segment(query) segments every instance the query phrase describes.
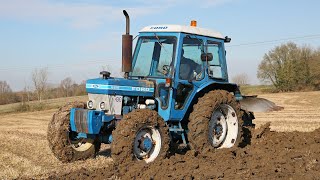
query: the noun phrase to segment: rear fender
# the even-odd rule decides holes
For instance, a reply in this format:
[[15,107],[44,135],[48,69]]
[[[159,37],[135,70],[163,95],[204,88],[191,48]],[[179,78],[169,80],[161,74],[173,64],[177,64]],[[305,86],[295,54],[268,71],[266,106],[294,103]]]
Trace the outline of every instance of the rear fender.
[[208,82],[203,85],[198,89],[197,90],[197,94],[202,94],[206,93],[210,91],[219,89],[221,90],[225,90],[229,92],[233,92],[234,93],[239,92],[240,95],[240,93],[239,89],[237,85],[237,84],[230,83],[226,82]]
[[263,98],[259,98],[256,96],[242,96],[240,92],[239,88],[236,84],[230,83],[219,83],[215,82],[213,83],[209,83],[203,86],[197,90],[197,94],[201,95],[208,92],[216,89],[220,89],[225,90],[229,92],[233,92],[236,99],[240,102],[241,108],[243,110],[250,112],[266,112],[279,111],[285,108],[282,107],[277,105],[273,102],[269,100]]
[[[197,101],[198,98],[202,96],[206,93],[210,91],[221,89],[219,90],[226,90],[226,91],[235,93],[239,91],[238,86],[235,84],[224,82],[207,82],[197,89],[195,93],[191,96],[190,101],[192,101],[188,103],[189,105],[188,109],[187,110],[183,116],[183,120],[184,119],[188,117],[187,115],[191,113],[193,106]],[[241,97],[240,91],[239,93],[237,93],[240,94]]]

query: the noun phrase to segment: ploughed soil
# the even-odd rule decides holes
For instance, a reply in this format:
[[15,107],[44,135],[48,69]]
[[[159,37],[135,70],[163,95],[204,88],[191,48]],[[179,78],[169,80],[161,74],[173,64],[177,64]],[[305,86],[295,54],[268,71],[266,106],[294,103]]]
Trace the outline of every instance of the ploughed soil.
[[[283,106],[285,110],[266,113],[256,113],[254,122],[257,128],[270,121],[271,132],[267,131],[259,138],[253,137],[251,143],[244,147],[233,150],[225,150],[209,151],[204,155],[196,155],[190,149],[185,155],[176,153],[164,160],[157,161],[147,166],[141,162],[137,162],[124,167],[115,166],[111,157],[109,145],[102,145],[97,157],[76,161],[72,163],[63,163],[55,157],[49,147],[47,136],[47,127],[56,109],[51,110],[17,113],[1,114],[13,108],[11,105],[0,105],[0,179],[14,179],[59,178],[90,179],[94,177],[98,179],[118,178],[125,179],[151,179],[179,179],[191,177],[198,179],[207,179],[211,177],[215,179],[247,179],[273,179],[277,178],[288,179],[320,179],[319,158],[320,114],[320,91],[304,92],[265,94],[258,96],[275,102],[278,106]],[[52,103],[59,106],[69,101],[65,99],[59,99]],[[70,101],[81,100],[78,96],[70,100]]]
[[191,150],[179,153],[173,153],[168,158],[161,160],[157,160],[150,164],[146,164],[141,161],[137,162],[128,163],[124,165],[116,166],[111,162],[103,166],[93,169],[86,168],[84,167],[68,173],[52,173],[39,176],[40,178],[57,179],[153,179],[280,179],[320,179],[320,128],[310,132],[271,132],[268,123],[258,129],[246,132],[246,143],[240,147],[229,149],[208,150],[206,153],[198,154]]

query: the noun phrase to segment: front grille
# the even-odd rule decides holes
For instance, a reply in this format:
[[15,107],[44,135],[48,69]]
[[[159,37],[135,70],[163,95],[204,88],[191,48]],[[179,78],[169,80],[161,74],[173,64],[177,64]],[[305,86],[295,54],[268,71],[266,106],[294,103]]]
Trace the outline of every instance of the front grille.
[[88,111],[90,110],[84,109],[77,109],[75,112],[75,119],[74,117],[75,124],[77,131],[77,132],[88,133]]

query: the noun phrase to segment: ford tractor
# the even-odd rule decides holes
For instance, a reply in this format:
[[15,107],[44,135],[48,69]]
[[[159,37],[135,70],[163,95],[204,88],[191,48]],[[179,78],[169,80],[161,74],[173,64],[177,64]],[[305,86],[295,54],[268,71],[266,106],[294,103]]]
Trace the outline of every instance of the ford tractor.
[[198,153],[202,153],[209,148],[217,149],[234,147],[238,146],[242,138],[242,127],[246,125],[252,125],[253,111],[271,111],[281,109],[270,101],[260,98],[242,96],[237,85],[229,82],[226,59],[225,43],[229,43],[231,39],[215,31],[197,27],[196,21],[192,21],[190,26],[172,25],[155,25],[144,27],[139,33],[134,52],[132,53],[133,36],[129,34],[130,23],[129,16],[125,10],[123,12],[126,18],[126,33],[122,37],[122,64],[123,78],[112,77],[109,71],[101,71],[99,78],[86,80],[86,90],[88,94],[88,101],[70,103],[61,108],[54,115],[48,126],[47,136],[50,148],[55,156],[63,162],[68,162],[95,157],[98,152],[102,143],[111,144],[111,155],[115,162],[120,163],[127,161],[143,161],[149,163],[167,156],[170,147],[189,148]]

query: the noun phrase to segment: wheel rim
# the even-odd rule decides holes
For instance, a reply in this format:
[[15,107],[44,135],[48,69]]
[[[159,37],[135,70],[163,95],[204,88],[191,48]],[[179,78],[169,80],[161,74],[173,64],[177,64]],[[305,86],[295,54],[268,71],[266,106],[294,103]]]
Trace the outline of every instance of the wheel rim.
[[139,160],[143,160],[147,163],[149,163],[155,160],[159,154],[161,149],[161,135],[158,129],[156,129],[153,127],[147,126],[149,127],[144,127],[139,130],[136,135],[134,142],[133,152],[137,159]]
[[77,151],[86,151],[92,147],[94,142],[94,140],[89,138],[78,138],[78,133],[71,131],[69,134],[69,143],[70,143],[72,148]]
[[238,129],[239,131],[238,123],[238,119],[235,111],[231,106],[226,104],[222,104],[216,109],[215,110],[212,115],[209,124],[209,140],[212,146],[216,148],[229,148],[233,146],[236,142],[238,135]]

